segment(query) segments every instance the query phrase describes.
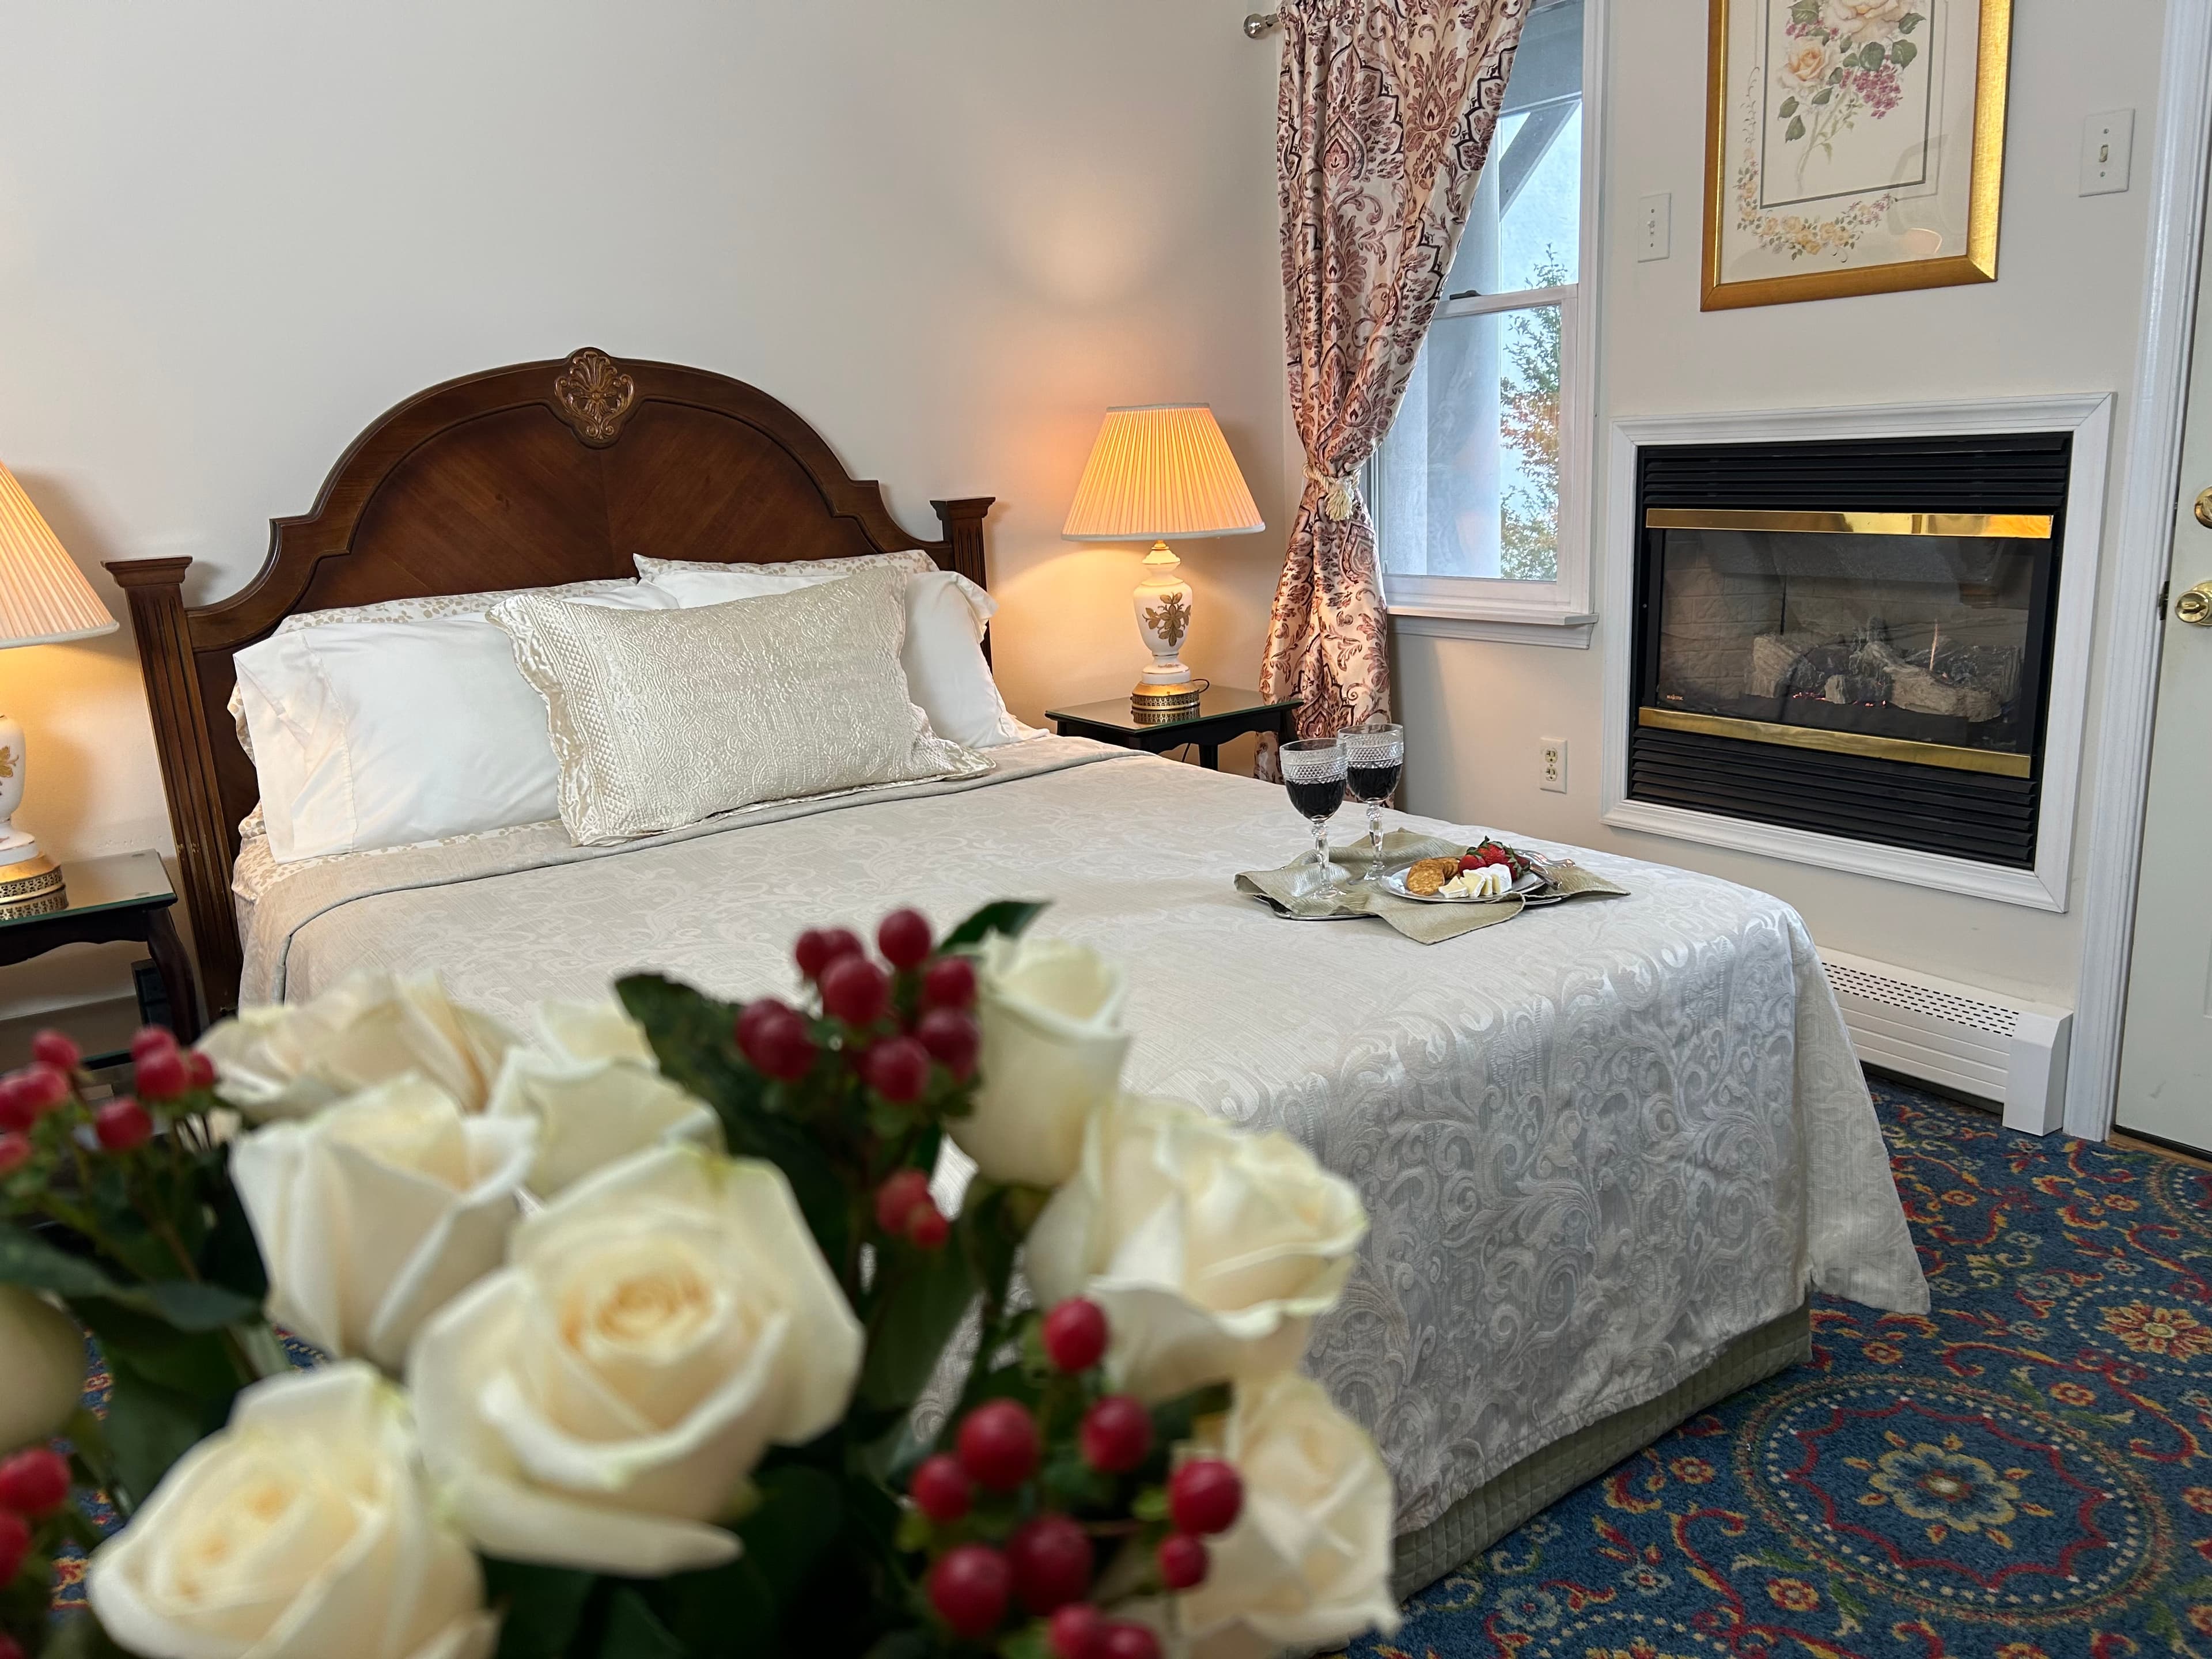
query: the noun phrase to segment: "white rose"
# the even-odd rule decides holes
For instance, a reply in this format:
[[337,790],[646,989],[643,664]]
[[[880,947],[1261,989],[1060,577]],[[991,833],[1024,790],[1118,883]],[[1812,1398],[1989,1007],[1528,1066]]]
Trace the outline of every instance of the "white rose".
[[197,1046],[216,1067],[220,1095],[253,1121],[301,1116],[369,1086],[414,1072],[434,1083],[469,1113],[482,1110],[502,1056],[519,1039],[495,1021],[451,1001],[434,975],[410,979],[364,970],[306,1003],[248,1008],[214,1026]]
[[529,1118],[467,1116],[445,1092],[416,1076],[369,1089],[307,1120],[273,1122],[241,1138],[233,1149],[231,1171],[269,1275],[268,1317],[331,1354],[365,1357],[395,1372],[404,1362],[408,1344],[426,1316],[500,1264],[536,1149],[537,1125]]
[[1296,1372],[1284,1372],[1251,1389],[1239,1387],[1231,1412],[1200,1446],[1235,1464],[1244,1483],[1244,1502],[1237,1525],[1209,1543],[1210,1572],[1199,1586],[1174,1598],[1191,1659],[1267,1659],[1286,1650],[1303,1652],[1334,1648],[1368,1629],[1394,1632],[1400,1620],[1390,1588],[1394,1500],[1389,1474],[1368,1434],[1334,1407],[1321,1386]]
[[1896,33],[1896,27],[1911,9],[1910,0],[1826,0],[1823,15],[1826,27],[1837,35],[1856,41],[1877,34],[1886,39]]
[[37,1295],[13,1285],[0,1285],[0,1355],[4,1355],[4,1380],[0,1380],[0,1455],[59,1433],[81,1402],[89,1365],[84,1336],[71,1318]]
[[1284,1133],[1245,1133],[1181,1102],[1126,1095],[1093,1115],[1076,1174],[1049,1200],[1026,1240],[1027,1273],[1044,1305],[1079,1293],[1103,1308],[1112,1333],[1105,1365],[1115,1385],[1155,1402],[1206,1382],[1290,1369],[1303,1355],[1312,1320],[1340,1297],[1368,1224],[1355,1190]]
[[1122,971],[1084,946],[1055,938],[1016,939],[994,935],[986,940],[978,964],[979,1083],[971,1114],[946,1122],[951,1137],[988,1180],[1049,1188],[1064,1182],[1077,1164],[1085,1124],[1096,1109],[1114,1097],[1131,1038],[1121,1018],[1127,987]]
[[1783,57],[1779,79],[1784,90],[1803,93],[1817,89],[1825,81],[1835,61],[1832,48],[1826,41],[1806,40],[1786,50]]
[[533,1009],[533,1025],[538,1043],[544,1049],[577,1061],[624,1060],[657,1070],[659,1062],[644,1029],[618,1002],[609,1000],[595,1003],[546,1001]]
[[738,1540],[713,1522],[728,1516],[767,1446],[810,1442],[842,1417],[861,1361],[863,1334],[778,1169],[672,1146],[643,1152],[574,1185],[511,1235],[508,1264],[448,1306],[421,1331],[408,1366],[427,1462],[478,1547],[499,1557],[641,1577],[718,1565],[738,1553]]
[[709,1107],[645,1066],[622,1060],[574,1060],[519,1047],[508,1052],[494,1087],[486,1115],[532,1121],[538,1125],[537,1154],[526,1179],[530,1191],[548,1199],[596,1170],[655,1143],[684,1141],[719,1152],[724,1146],[720,1120]]
[[94,1551],[85,1578],[90,1607],[116,1643],[143,1659],[478,1659],[491,1650],[498,1621],[483,1609],[481,1575],[469,1546],[434,1512],[417,1468],[403,1395],[363,1364],[340,1364],[267,1379],[239,1394],[228,1428],[198,1443],[171,1468],[125,1528]]

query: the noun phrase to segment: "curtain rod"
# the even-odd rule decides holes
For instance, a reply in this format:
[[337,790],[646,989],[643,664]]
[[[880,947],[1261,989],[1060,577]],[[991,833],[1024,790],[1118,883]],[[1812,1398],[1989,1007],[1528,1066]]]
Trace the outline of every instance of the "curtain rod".
[[1249,39],[1257,40],[1278,27],[1280,21],[1280,12],[1261,13],[1255,12],[1246,15],[1243,24],[1243,31]]

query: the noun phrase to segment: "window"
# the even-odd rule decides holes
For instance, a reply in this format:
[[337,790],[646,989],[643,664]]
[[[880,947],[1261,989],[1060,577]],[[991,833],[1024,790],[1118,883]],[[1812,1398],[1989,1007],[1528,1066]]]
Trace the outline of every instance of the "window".
[[1588,594],[1583,509],[1588,394],[1577,386],[1577,344],[1584,334],[1582,270],[1584,195],[1584,0],[1540,0],[1526,23],[1470,219],[1396,419],[1369,473],[1388,605],[1400,616],[1450,616],[1554,623],[1583,617]]

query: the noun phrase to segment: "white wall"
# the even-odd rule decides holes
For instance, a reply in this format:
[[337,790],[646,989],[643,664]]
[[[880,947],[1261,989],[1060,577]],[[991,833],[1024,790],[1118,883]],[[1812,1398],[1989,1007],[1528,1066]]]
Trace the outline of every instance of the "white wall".
[[[1704,313],[1698,308],[1706,7],[1703,0],[1614,0],[1608,64],[1600,360],[1601,416],[1864,404],[2054,392],[2120,393],[2114,450],[2124,445],[2143,274],[2148,144],[2154,105],[2163,7],[2154,0],[2045,0],[2015,7],[1998,281],[1991,284]],[[1798,907],[1820,944],[2063,1004],[2073,1001],[2081,882],[2094,849],[2077,836],[2072,884],[2076,908],[2063,915],[1922,890],[1675,840],[1610,830],[1598,821],[1602,653],[1626,647],[1627,594],[1601,592],[1598,640],[1589,652],[1399,635],[1398,703],[1410,732],[1409,805],[1417,811],[1548,836],[1705,871],[1777,893]],[[2085,115],[2129,106],[2138,111],[2136,188],[2123,195],[2078,196],[2078,139]],[[1673,195],[1673,258],[1636,262],[1631,229],[1638,197],[1663,191]],[[1537,738],[1569,739],[1571,789],[1564,796],[1538,790]]]
[[[1240,0],[640,0],[232,1],[186,7],[0,6],[0,453],[120,617],[102,560],[189,553],[193,603],[234,592],[259,565],[271,516],[302,512],[340,450],[381,410],[437,380],[583,345],[708,367],[757,384],[799,409],[917,533],[936,534],[931,496],[997,495],[988,532],[1000,676],[1018,713],[1125,691],[1141,658],[1127,605],[1142,550],[1065,544],[1057,528],[1106,404],[1187,399],[1212,401],[1275,533],[1183,547],[1200,604],[1188,657],[1200,673],[1252,684],[1282,544],[1282,374],[1272,149],[1275,49],[1243,38]],[[62,859],[170,842],[134,651],[126,633],[86,645],[0,653],[0,703],[27,723],[34,752],[27,821]],[[0,1013],[123,984],[112,952],[0,973]]]

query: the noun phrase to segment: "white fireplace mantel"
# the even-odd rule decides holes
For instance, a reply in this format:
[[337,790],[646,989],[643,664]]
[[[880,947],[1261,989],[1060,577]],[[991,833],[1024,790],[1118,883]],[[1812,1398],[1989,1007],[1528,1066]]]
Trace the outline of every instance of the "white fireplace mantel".
[[[2102,394],[1623,418],[1611,423],[1607,527],[1601,568],[1607,607],[1601,817],[1610,825],[2052,911],[2065,910],[2081,757],[2112,398]],[[2034,867],[2025,871],[1626,798],[1636,588],[1638,452],[1642,446],[1887,438],[2061,430],[2074,434],[2063,537]]]

